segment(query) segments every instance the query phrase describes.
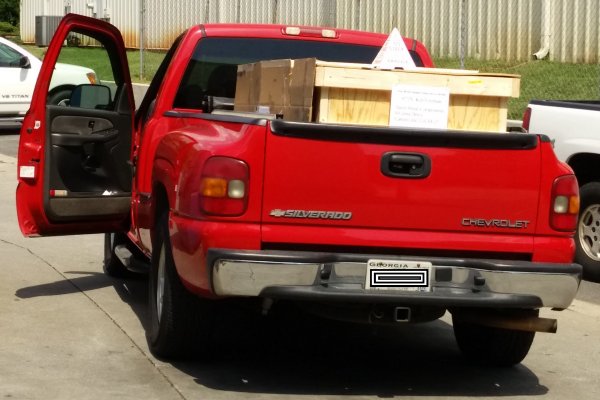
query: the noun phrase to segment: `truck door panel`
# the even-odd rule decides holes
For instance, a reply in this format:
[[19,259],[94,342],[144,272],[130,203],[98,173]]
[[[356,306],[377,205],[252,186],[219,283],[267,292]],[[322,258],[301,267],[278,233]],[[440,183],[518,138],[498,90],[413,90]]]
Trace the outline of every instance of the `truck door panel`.
[[47,143],[47,156],[48,202],[46,207],[49,219],[53,221],[63,221],[80,217],[97,218],[122,214],[128,212],[131,187],[130,167],[126,164],[129,156],[130,135],[122,135],[121,132],[128,132],[131,119],[129,115],[122,115],[115,111],[82,109],[70,107],[48,106],[49,137]]

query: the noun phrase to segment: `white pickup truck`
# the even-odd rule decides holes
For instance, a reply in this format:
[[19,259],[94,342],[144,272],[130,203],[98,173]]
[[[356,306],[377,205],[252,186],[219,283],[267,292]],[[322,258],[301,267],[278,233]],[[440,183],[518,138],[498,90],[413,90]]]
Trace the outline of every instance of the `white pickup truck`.
[[523,128],[530,133],[542,133],[550,137],[553,142],[556,155],[573,169],[579,183],[581,200],[579,220],[575,238],[576,246],[576,257],[575,261],[583,266],[585,279],[600,281],[600,101],[573,101],[533,100],[529,104],[523,117]]
[[[37,78],[42,64],[41,60],[14,43],[0,36],[0,127],[19,128],[22,120],[29,107]],[[67,64],[57,64],[55,73],[52,78],[48,100],[49,104],[64,104],[70,97],[72,89],[79,84],[94,84],[98,80],[93,69]]]

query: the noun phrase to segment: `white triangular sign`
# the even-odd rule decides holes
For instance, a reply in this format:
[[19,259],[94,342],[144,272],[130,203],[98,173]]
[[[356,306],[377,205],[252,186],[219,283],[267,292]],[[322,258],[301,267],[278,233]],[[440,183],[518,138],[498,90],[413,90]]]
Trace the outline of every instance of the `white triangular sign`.
[[409,69],[415,69],[416,67],[403,39],[400,34],[397,28],[394,28],[388,37],[372,64],[372,68],[387,69],[391,69],[400,68],[408,70]]

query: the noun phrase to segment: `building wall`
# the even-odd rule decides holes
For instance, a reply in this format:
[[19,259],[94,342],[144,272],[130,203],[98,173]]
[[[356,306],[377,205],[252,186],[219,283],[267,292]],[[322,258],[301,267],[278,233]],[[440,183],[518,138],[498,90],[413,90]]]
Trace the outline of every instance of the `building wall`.
[[600,50],[600,0],[166,0],[21,0],[21,37],[24,42],[35,42],[35,15],[63,15],[68,11],[108,19],[122,31],[127,47],[140,48],[140,31],[143,27],[143,48],[167,49],[176,36],[193,24],[216,22],[273,23],[312,25],[386,32],[397,26],[403,35],[418,39],[426,45],[434,58],[463,56],[492,60],[530,60],[533,54],[547,47],[550,59],[556,61],[598,63]]

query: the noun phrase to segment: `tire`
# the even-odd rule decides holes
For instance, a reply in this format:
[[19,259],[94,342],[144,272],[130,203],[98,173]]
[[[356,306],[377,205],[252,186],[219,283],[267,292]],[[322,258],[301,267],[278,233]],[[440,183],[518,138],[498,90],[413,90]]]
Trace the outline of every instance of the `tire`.
[[575,258],[575,262],[583,266],[583,277],[589,280],[600,281],[600,183],[594,182],[583,185],[580,189],[580,199],[581,197],[580,211],[575,238],[576,247]]
[[456,340],[459,348],[464,356],[472,362],[483,365],[501,367],[508,367],[520,363],[527,355],[534,339],[535,332],[522,331],[484,326],[462,321],[453,315],[453,326]]
[[129,278],[135,276],[135,274],[127,269],[115,254],[115,247],[119,245],[127,243],[128,240],[126,234],[119,232],[112,233],[106,233],[104,240],[104,254],[103,269],[106,275],[116,278]]
[[174,264],[167,225],[167,213],[160,218],[156,228],[155,241],[153,248],[152,263],[149,284],[149,305],[150,326],[148,330],[147,337],[150,350],[157,357],[169,359],[175,359],[193,356],[207,356],[211,347],[215,313],[214,306],[210,300],[201,299],[188,291],[183,285],[180,280]]
[[72,90],[67,89],[63,89],[54,93],[48,97],[47,103],[51,105],[53,105],[68,106]]

